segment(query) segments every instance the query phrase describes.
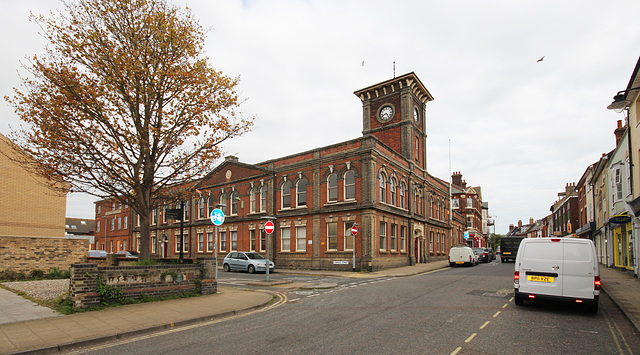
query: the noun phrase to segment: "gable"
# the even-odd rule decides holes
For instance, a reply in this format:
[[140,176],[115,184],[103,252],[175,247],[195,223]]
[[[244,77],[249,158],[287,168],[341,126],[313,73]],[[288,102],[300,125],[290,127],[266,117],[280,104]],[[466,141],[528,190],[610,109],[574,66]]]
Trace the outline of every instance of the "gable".
[[270,176],[270,172],[268,170],[255,165],[241,163],[236,161],[226,161],[217,167],[209,174],[203,178],[196,188],[204,188],[228,183],[234,181],[240,181],[248,179],[255,179],[262,176],[266,177]]

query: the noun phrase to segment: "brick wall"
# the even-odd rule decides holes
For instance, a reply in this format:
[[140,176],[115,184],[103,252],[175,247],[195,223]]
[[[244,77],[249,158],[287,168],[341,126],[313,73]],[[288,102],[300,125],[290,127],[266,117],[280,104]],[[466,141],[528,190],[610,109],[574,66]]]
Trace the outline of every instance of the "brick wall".
[[87,256],[89,241],[85,239],[63,238],[31,237],[14,237],[0,236],[0,270],[10,269],[27,273],[33,270],[38,269],[46,272],[55,267],[61,270],[68,270],[71,264],[84,262]]

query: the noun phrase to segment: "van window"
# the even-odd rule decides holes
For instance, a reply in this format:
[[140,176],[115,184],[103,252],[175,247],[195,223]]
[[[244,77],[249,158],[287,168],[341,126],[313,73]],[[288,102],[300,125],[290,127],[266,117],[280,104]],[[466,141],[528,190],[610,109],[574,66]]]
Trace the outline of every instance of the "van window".
[[586,262],[591,260],[591,253],[590,249],[587,244],[582,244],[566,243],[564,248],[565,252],[565,261],[575,261]]
[[562,260],[562,250],[563,244],[559,243],[527,243],[524,252],[523,257],[527,259],[546,260]]

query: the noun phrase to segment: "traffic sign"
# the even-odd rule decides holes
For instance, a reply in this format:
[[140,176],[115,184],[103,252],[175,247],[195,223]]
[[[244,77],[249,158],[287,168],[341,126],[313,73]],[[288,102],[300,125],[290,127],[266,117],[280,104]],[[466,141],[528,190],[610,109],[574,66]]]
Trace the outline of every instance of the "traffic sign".
[[356,225],[353,225],[351,229],[351,233],[353,236],[357,235],[358,229]]
[[273,233],[274,229],[274,225],[273,222],[269,221],[268,220],[265,224],[265,231],[268,235],[269,234]]
[[466,231],[464,233],[464,238],[465,240],[469,238],[469,233],[470,232]]
[[214,209],[211,213],[210,218],[213,224],[217,226],[221,225],[224,223],[225,217],[223,212],[219,209]]

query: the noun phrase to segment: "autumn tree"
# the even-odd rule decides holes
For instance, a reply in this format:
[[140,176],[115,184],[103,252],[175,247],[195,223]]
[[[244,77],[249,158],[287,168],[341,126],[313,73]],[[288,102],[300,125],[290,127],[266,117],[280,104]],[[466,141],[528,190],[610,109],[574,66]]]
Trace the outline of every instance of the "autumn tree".
[[13,133],[14,141],[37,162],[32,167],[54,182],[64,182],[75,192],[85,192],[100,198],[114,198],[131,207],[140,217],[140,254],[145,260],[150,257],[150,216],[154,208],[171,196],[177,189],[212,170],[221,153],[221,142],[249,131],[254,119],[242,117],[236,87],[239,79],[227,77],[212,67],[203,49],[206,32],[193,17],[189,10],[176,7],[163,0],[78,0],[63,3],[63,9],[47,16],[31,16],[49,43],[43,55],[33,57],[25,66],[29,74],[15,90],[15,96],[6,98],[26,125]]

